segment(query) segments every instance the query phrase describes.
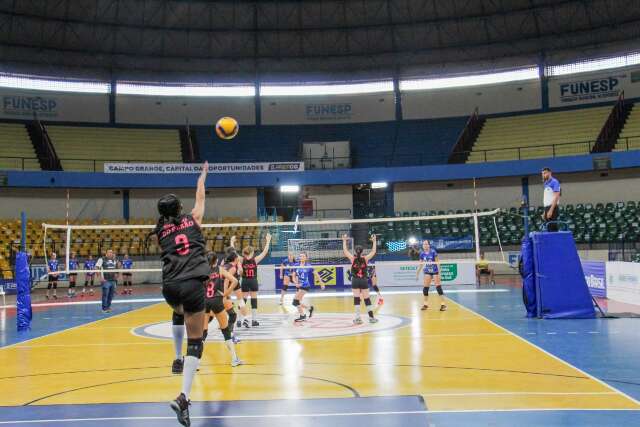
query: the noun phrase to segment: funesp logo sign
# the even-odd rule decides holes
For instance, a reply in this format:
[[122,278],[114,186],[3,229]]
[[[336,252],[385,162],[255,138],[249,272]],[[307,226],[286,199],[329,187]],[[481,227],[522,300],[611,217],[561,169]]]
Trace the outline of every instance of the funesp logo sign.
[[328,104],[305,104],[305,116],[307,120],[319,121],[326,120],[347,120],[351,119],[352,113],[352,103],[332,103]]
[[610,77],[562,83],[559,86],[561,102],[570,102],[617,97],[619,93],[620,79],[627,77],[625,76],[608,76]]
[[34,112],[40,116],[51,117],[58,115],[57,114],[58,101],[54,98],[37,97],[23,96],[3,96],[3,111],[5,115],[22,116],[32,116]]

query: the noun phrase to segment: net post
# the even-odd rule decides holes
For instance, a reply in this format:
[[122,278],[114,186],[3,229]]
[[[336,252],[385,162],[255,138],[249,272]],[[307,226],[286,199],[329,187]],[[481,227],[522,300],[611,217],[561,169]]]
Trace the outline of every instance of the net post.
[[480,249],[479,232],[479,228],[478,215],[476,210],[473,215],[474,228],[475,244],[475,249],[476,260],[477,262],[480,258]]
[[23,210],[21,213],[21,251],[26,253],[27,226],[27,219],[26,214]]
[[66,274],[68,274],[69,270],[70,248],[71,250],[71,227],[67,227],[66,232],[66,240],[65,255],[66,253],[65,268]]

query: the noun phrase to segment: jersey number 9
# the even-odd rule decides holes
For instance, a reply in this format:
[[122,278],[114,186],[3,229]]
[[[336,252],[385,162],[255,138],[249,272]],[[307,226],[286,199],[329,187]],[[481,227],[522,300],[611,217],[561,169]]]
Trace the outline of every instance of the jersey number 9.
[[180,234],[175,237],[175,243],[177,246],[176,252],[180,255],[183,256],[188,255],[190,251],[190,246],[188,238],[185,234]]

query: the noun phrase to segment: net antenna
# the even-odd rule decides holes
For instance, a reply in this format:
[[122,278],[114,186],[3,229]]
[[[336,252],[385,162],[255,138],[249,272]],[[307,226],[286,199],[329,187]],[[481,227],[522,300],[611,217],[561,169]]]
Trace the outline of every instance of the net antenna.
[[[492,244],[494,224],[491,219],[500,213],[500,209],[482,211],[476,210],[462,213],[436,214],[387,218],[310,220],[302,220],[298,217],[294,222],[248,222],[205,224],[201,226],[208,244],[215,252],[222,252],[222,247],[227,246],[230,235],[239,236],[239,244],[259,247],[264,244],[264,236],[268,233],[272,234],[271,257],[285,257],[288,251],[307,250],[313,263],[345,263],[346,258],[342,252],[342,236],[347,234],[350,252],[357,245],[362,245],[366,253],[371,247],[370,235],[378,235],[377,261],[405,260],[397,262],[406,263],[406,252],[410,245],[409,241],[412,237],[418,240],[429,239],[439,253],[442,260],[458,260],[463,263],[475,263],[479,257],[481,244]],[[123,245],[123,239],[140,242],[156,226],[152,224],[75,225],[43,223],[44,235],[43,246],[46,258],[48,241],[47,232],[54,231],[66,233],[65,252],[70,255],[73,245],[82,245],[88,235],[105,234],[97,238],[108,244],[116,245],[114,251],[119,252],[117,244]],[[156,242],[151,244],[150,250],[146,252],[157,264],[150,263],[152,268],[133,268],[125,272],[161,272],[159,258],[153,255],[158,253]],[[101,270],[71,270],[67,262],[61,274],[96,272]],[[112,241],[111,234],[120,234],[120,240]],[[115,270],[112,272],[123,272],[126,270]]]

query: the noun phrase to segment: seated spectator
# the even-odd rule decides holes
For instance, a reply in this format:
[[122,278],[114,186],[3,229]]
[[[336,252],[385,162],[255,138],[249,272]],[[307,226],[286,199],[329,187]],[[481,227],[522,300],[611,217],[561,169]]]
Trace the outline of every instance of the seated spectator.
[[494,269],[490,268],[489,262],[485,260],[485,254],[481,252],[480,259],[476,264],[476,269],[477,285],[481,285],[482,276],[489,276],[490,284],[495,286],[494,273]]

